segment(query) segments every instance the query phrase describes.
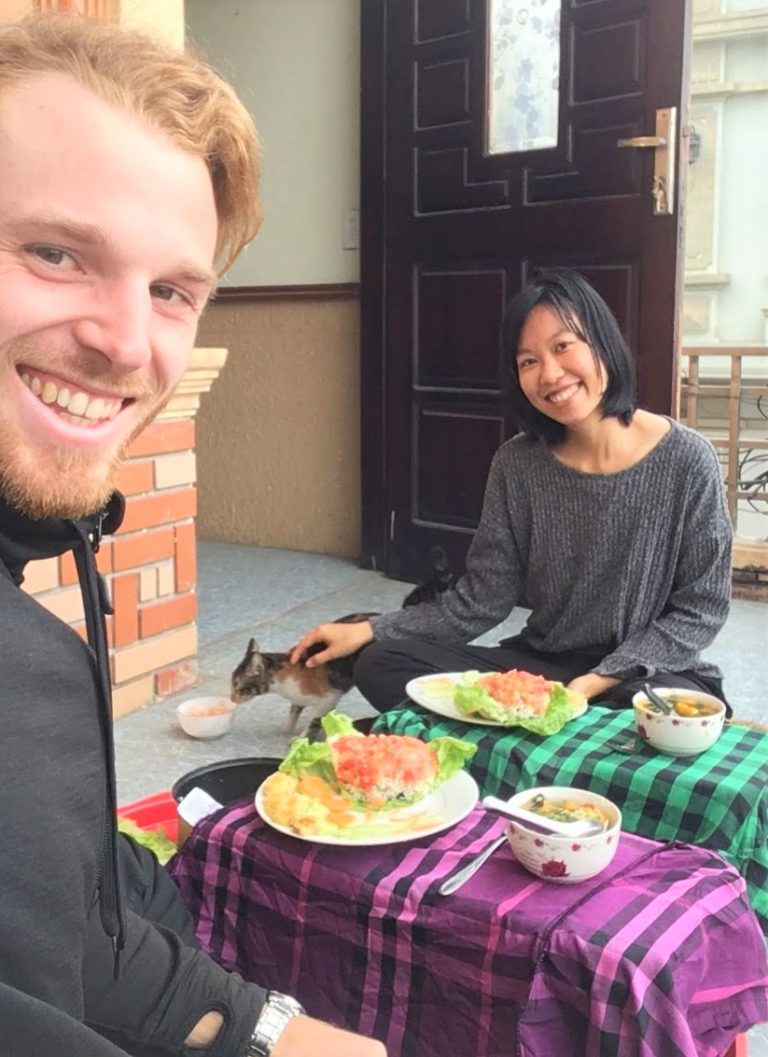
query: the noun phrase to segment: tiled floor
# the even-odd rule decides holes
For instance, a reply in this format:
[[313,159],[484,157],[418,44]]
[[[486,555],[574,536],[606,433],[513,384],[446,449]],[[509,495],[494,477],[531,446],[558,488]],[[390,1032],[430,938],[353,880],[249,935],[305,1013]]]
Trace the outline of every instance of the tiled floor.
[[[356,610],[385,611],[397,608],[410,587],[340,559],[285,551],[201,542],[199,553],[200,686],[124,718],[116,724],[118,799],[123,804],[170,787],[177,778],[206,763],[243,756],[283,756],[287,747],[287,703],[272,694],[239,706],[230,733],[214,742],[196,741],[185,736],[176,724],[175,709],[180,699],[203,694],[228,694],[229,672],[241,658],[249,637],[254,636],[265,650],[287,650],[306,630],[318,623]],[[768,723],[768,605],[736,600],[724,630],[706,655],[725,670],[728,697],[740,717]],[[749,1032],[749,1057],[768,1057],[768,1026]],[[511,619],[478,641],[492,643],[521,627],[526,613],[517,610]],[[357,718],[374,712],[355,690],[343,700],[344,711]]]

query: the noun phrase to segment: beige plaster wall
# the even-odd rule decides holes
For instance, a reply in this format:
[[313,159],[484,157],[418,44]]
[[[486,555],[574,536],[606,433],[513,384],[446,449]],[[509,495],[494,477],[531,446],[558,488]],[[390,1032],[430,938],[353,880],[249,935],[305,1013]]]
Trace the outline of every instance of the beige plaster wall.
[[301,285],[357,282],[360,274],[357,240],[346,227],[359,211],[360,31],[360,0],[186,0],[187,34],[232,82],[251,113],[262,138],[264,157],[263,197],[266,216],[258,239],[242,254],[225,280],[226,286]]
[[318,296],[258,297],[212,304],[203,318],[197,344],[229,347],[229,359],[215,386],[206,396],[197,417],[197,446],[199,502],[198,530],[200,538],[354,557],[358,557],[360,545],[359,307],[356,298],[324,299]]

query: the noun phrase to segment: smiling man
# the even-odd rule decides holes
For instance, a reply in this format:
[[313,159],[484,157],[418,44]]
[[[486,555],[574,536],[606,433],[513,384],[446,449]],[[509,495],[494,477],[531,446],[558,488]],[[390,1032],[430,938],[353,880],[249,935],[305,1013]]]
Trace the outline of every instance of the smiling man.
[[[101,589],[92,554],[101,532],[119,525],[121,501],[113,492],[114,472],[127,445],[167,401],[189,361],[198,321],[215,279],[258,230],[258,144],[251,120],[229,86],[202,63],[115,27],[50,15],[0,29],[0,516],[0,693],[4,722],[0,751],[0,1048],[4,1057],[110,1057],[204,1052],[219,1057],[382,1057],[383,1046],[307,1017],[293,997],[265,991],[221,970],[187,937],[147,919],[149,906],[165,923],[184,922],[183,908],[167,876],[140,875],[147,893],[161,892],[165,906],[132,890],[128,908],[121,891],[126,877],[125,847],[116,837],[109,673]],[[26,562],[73,551],[83,593],[89,644],[20,589]]]
[[218,222],[212,184],[204,158],[180,151],[166,136],[132,115],[122,113],[62,73],[33,75],[0,96],[0,147],[5,165],[0,187],[0,346],[2,354],[0,477],[5,495],[35,515],[82,516],[99,508],[109,496],[114,468],[128,440],[153,417],[173,390],[188,361],[199,315],[212,286]]

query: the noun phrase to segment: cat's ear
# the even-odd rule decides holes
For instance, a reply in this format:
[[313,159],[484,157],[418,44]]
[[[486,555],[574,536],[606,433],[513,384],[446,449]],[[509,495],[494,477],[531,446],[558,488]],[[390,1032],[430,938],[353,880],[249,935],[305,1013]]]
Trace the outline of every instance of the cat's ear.
[[250,655],[259,652],[259,648],[258,644],[254,638],[250,638],[247,649],[247,654]]
[[437,571],[443,571],[449,569],[449,562],[445,550],[440,545],[436,545],[431,548],[430,556],[433,568]]

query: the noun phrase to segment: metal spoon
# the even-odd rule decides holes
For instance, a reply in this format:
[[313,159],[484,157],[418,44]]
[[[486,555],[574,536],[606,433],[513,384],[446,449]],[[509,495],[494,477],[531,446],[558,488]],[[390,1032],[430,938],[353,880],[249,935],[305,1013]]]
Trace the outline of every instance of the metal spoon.
[[492,796],[486,796],[482,801],[482,806],[486,809],[523,824],[527,829],[550,835],[561,835],[576,839],[603,832],[604,826],[599,822],[592,819],[586,819],[573,822],[563,822],[533,813],[519,807],[510,807],[509,803]]
[[493,841],[466,865],[447,878],[438,889],[439,894],[448,895],[453,893],[472,877],[491,855],[507,841],[506,835],[502,835]]
[[[507,802],[488,795],[482,802],[482,806],[507,818],[521,822],[529,829],[547,835],[564,835],[575,839],[602,832],[604,826],[593,820],[582,820],[572,823],[564,823],[544,818],[519,808],[510,809]],[[439,894],[446,895],[453,893],[472,877],[491,855],[508,840],[505,834],[491,843],[466,865],[447,878],[438,889]]]
[[653,690],[648,683],[643,685],[643,691],[649,700],[661,713],[669,715],[673,710],[672,706]]

